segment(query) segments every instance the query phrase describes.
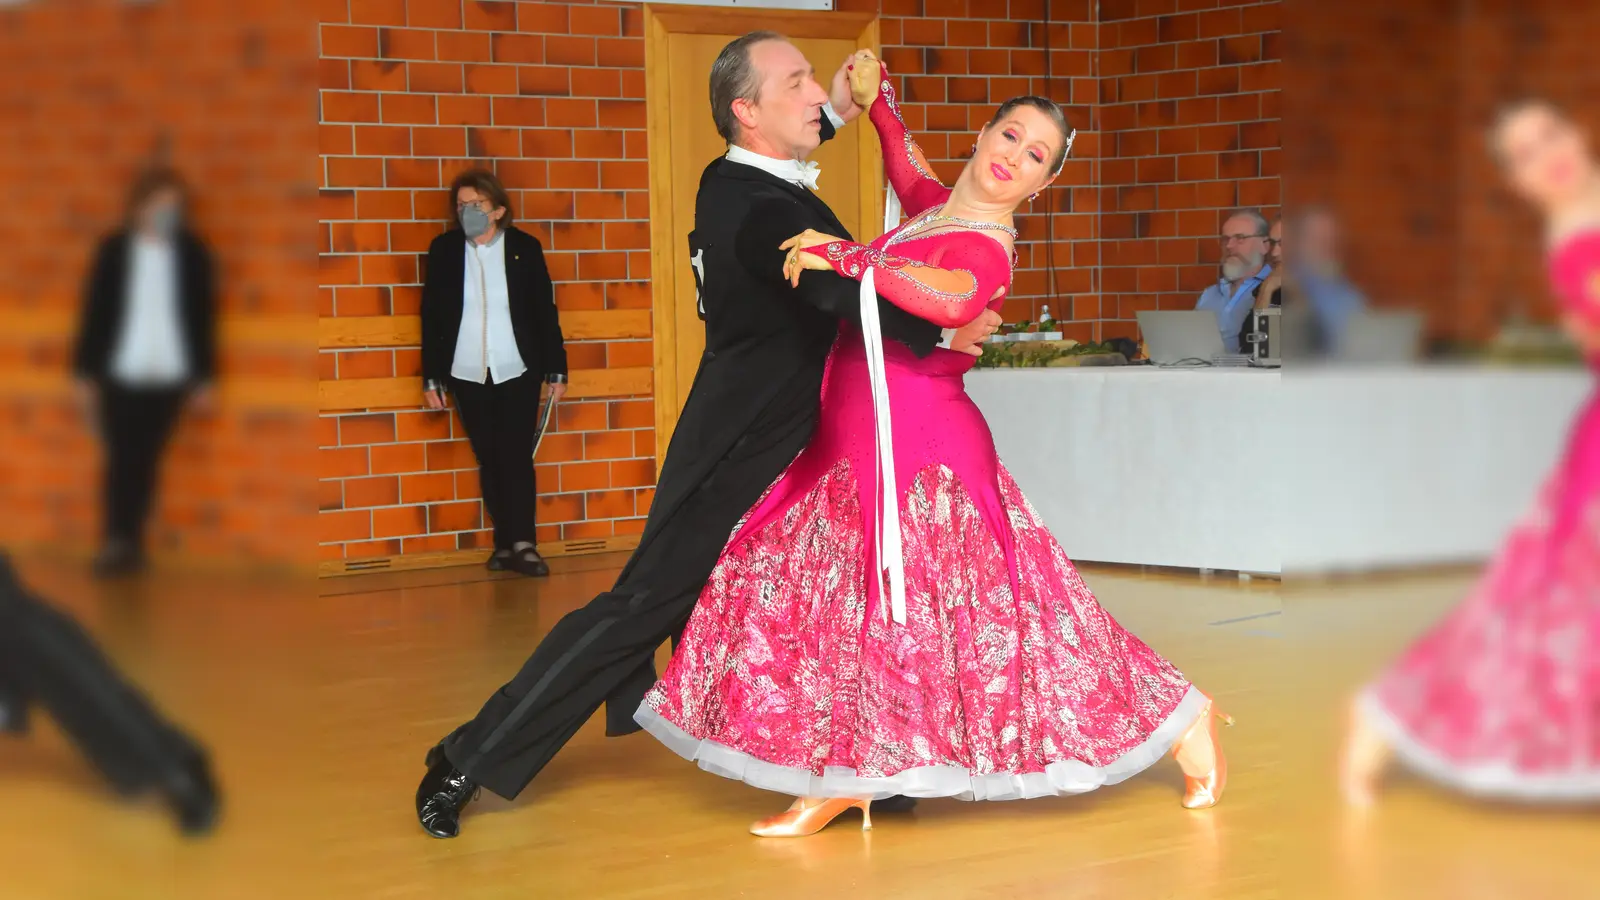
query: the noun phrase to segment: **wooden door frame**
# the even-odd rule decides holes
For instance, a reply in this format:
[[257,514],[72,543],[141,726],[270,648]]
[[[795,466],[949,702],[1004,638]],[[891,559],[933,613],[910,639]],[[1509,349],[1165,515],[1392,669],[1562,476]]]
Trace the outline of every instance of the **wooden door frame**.
[[[658,474],[679,415],[680,399],[689,388],[677,378],[674,254],[687,251],[675,245],[672,147],[670,137],[671,109],[666,70],[670,34],[740,34],[758,30],[773,30],[791,37],[850,40],[858,47],[879,52],[879,17],[871,13],[819,12],[645,4],[644,13],[651,263],[655,430]],[[853,130],[860,147],[860,218],[865,233],[856,235],[858,240],[874,239],[882,219],[883,171],[875,132],[858,119]],[[709,116],[709,110],[698,102],[693,110],[681,111],[683,115]],[[825,84],[834,70],[818,71],[818,79]]]

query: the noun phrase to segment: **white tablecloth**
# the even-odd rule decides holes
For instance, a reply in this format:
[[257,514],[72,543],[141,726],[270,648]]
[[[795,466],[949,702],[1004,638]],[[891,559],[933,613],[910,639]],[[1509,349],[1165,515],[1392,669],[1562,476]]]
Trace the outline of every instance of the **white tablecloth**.
[[1532,496],[1562,447],[1569,421],[1591,386],[1582,370],[1514,370],[1455,367],[1404,367],[1356,370],[1155,369],[1130,368],[975,371],[966,378],[969,392],[988,418],[1001,458],[1072,558],[1093,561],[1274,573],[1364,569],[1476,560],[1487,557]]

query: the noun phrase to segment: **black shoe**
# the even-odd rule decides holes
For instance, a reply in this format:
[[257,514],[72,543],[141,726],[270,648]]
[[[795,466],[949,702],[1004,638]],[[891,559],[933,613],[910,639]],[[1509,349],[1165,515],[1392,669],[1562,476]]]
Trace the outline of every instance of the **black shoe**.
[[129,542],[114,539],[96,556],[92,564],[93,574],[99,579],[113,579],[138,573],[146,567],[147,560],[142,551]]
[[912,811],[918,803],[916,798],[897,795],[879,800],[872,801],[871,808],[874,813],[907,813]]
[[219,795],[207,764],[202,760],[197,760],[173,773],[161,784],[160,789],[177,818],[180,829],[186,836],[197,837],[208,833],[215,827],[220,807]]
[[479,786],[456,768],[444,757],[441,744],[426,754],[430,765],[416,792],[415,801],[419,823],[428,834],[437,838],[455,838],[460,832],[460,813],[480,792]]
[[544,577],[549,575],[550,571],[548,564],[533,547],[526,547],[519,550],[513,550],[506,561],[506,566],[511,570],[530,577]]
[[508,550],[496,550],[491,554],[486,563],[486,568],[490,571],[494,572],[505,571],[508,567],[507,563],[511,556],[512,551]]

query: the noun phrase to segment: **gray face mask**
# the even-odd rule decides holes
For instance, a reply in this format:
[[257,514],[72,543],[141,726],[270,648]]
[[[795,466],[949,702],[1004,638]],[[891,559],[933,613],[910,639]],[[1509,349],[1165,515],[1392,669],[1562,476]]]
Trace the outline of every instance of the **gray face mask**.
[[163,206],[153,211],[151,217],[151,223],[154,230],[164,236],[169,236],[177,231],[182,220],[181,212],[178,208],[171,206]]
[[475,205],[470,205],[463,208],[459,214],[459,219],[465,233],[470,239],[476,239],[489,231],[491,223],[488,214]]

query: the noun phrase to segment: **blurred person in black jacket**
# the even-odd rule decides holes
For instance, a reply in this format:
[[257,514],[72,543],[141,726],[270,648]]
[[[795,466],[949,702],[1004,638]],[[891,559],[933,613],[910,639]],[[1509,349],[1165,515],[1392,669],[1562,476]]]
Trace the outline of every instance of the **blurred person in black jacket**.
[[82,315],[73,362],[80,404],[94,415],[103,448],[104,544],[94,564],[97,573],[108,577],[141,569],[145,560],[144,528],[152,506],[161,457],[186,403],[192,399],[204,410],[212,407],[215,370],[215,280],[211,254],[186,222],[188,195],[182,179],[173,171],[159,168],[146,171],[133,183],[123,224],[100,242],[86,283]]
[[220,802],[204,749],[163,717],[113,666],[88,635],[71,617],[25,590],[5,556],[0,553],[0,731],[22,736],[29,729],[30,707],[42,707],[121,796],[132,797],[156,791],[170,805],[183,832],[194,836],[209,831],[215,823]]

